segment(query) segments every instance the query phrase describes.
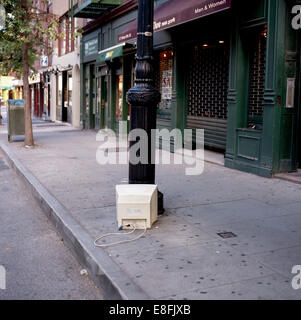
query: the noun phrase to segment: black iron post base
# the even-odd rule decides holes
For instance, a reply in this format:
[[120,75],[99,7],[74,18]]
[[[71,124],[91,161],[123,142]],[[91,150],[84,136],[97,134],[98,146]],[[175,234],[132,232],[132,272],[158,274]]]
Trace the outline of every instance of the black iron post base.
[[[161,94],[154,86],[153,51],[153,46],[154,0],[138,0],[138,19],[137,42],[136,67],[135,72],[136,75],[135,86],[128,91],[127,96],[127,102],[131,105],[130,128],[130,142],[129,184],[155,184],[155,166],[154,162],[155,152],[155,143],[152,139],[152,130],[156,129],[157,111],[157,106],[161,99]],[[163,202],[163,195],[160,191],[158,194],[158,214],[164,213]],[[137,143],[143,143],[144,150],[137,150],[133,147]],[[143,132],[143,137],[136,137],[137,129]],[[144,153],[145,160],[142,153]],[[132,132],[134,136],[131,136]]]
[[164,196],[162,192],[158,191],[158,215],[160,215],[164,214],[165,211],[164,206]]

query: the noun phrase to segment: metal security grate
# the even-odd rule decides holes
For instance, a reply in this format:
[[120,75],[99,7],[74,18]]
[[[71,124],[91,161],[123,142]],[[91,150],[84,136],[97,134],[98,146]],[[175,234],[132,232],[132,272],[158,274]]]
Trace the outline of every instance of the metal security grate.
[[202,117],[220,119],[227,119],[227,93],[228,85],[229,63],[229,50],[223,45],[216,47],[211,47],[195,46],[192,60],[190,64],[187,85],[188,83],[188,116]]
[[229,48],[224,42],[217,46],[212,46],[206,45],[194,47],[192,56],[190,60],[187,82],[187,128],[192,129],[204,129],[205,146],[211,148],[222,150],[226,150],[227,114],[227,98],[229,70]]
[[252,126],[259,123],[259,124],[263,122],[264,102],[265,76],[266,64],[266,30],[256,35],[254,46],[252,46],[250,53],[250,62],[249,97],[248,113],[249,119],[249,126]]

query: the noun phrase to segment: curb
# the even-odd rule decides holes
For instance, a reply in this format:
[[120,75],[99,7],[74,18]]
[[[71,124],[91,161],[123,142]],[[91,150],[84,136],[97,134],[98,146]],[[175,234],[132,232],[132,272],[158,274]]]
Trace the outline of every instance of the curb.
[[96,285],[102,292],[106,300],[150,300],[149,296],[129,278],[129,276],[121,270],[119,266],[113,261],[103,249],[94,247],[92,238],[83,228],[71,215],[67,210],[40,182],[21,162],[9,149],[6,145],[0,142],[0,149],[11,167],[28,187],[30,191],[48,218],[53,224],[57,231],[63,239],[65,244],[71,251],[77,260],[83,267],[87,269],[89,275]]

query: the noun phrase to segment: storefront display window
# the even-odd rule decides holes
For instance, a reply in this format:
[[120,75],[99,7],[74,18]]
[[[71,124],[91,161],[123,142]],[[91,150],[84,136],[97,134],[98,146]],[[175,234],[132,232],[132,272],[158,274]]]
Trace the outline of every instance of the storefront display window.
[[173,51],[172,49],[168,49],[161,52],[160,51],[159,58],[159,72],[157,80],[158,81],[157,86],[160,91],[161,95],[161,101],[158,106],[159,110],[163,110],[162,111],[171,109],[172,89],[172,77],[173,55]]
[[89,111],[89,69],[87,66],[86,71],[85,88],[85,98],[86,110],[87,114]]
[[124,76],[121,75],[117,76],[116,91],[116,119],[118,120],[122,120],[122,114],[123,96],[123,77]]
[[62,88],[63,83],[62,78],[62,74],[59,74],[58,79],[58,104],[57,102],[58,106],[62,106],[62,93],[63,95]]
[[72,97],[73,81],[72,74],[68,74],[68,103],[69,107],[72,107]]
[[262,30],[253,34],[249,51],[250,57],[249,87],[248,122],[248,126],[253,129],[262,129],[264,106],[265,75],[266,71],[266,61],[267,39],[267,26],[264,26]]

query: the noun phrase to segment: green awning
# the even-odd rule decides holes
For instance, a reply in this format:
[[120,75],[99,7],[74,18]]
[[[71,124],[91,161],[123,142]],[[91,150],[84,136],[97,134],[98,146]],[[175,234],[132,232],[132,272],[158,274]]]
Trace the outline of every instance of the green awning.
[[127,43],[123,43],[121,44],[116,46],[103,50],[98,53],[97,62],[111,61],[112,60],[123,55],[123,49],[126,44]]
[[3,90],[13,90],[14,88],[15,87],[7,86],[0,86],[0,89]]

